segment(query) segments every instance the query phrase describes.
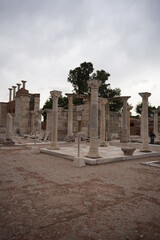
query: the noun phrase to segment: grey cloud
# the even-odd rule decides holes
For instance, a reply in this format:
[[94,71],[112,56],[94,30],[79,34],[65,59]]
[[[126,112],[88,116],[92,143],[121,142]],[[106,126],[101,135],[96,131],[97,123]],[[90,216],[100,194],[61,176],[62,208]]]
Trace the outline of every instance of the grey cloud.
[[[159,26],[160,18],[160,4],[159,0],[129,0],[79,0],[60,0],[56,1],[52,0],[0,0],[0,43],[1,47],[0,52],[0,79],[4,79],[3,86],[7,87],[6,83],[16,79],[27,78],[33,85],[39,83],[39,87],[44,87],[43,82],[45,78],[46,86],[58,87],[63,85],[63,90],[68,89],[67,80],[67,75],[70,69],[74,68],[83,61],[89,61],[93,62],[95,69],[105,69],[111,73],[110,83],[115,86],[120,87],[135,85],[143,79],[150,79],[144,74],[148,74],[146,70],[150,69],[150,72],[155,72],[155,69],[159,67],[160,57],[160,48],[159,44],[160,30]],[[53,78],[57,80],[52,84]],[[159,73],[157,72],[157,79]]]

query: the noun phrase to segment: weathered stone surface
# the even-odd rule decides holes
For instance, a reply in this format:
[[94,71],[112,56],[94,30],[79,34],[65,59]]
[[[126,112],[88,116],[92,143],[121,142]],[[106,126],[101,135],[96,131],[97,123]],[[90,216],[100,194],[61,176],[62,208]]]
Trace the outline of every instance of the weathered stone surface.
[[84,159],[80,157],[75,157],[72,164],[73,167],[85,167],[86,166],[85,163]]
[[153,131],[156,136],[155,141],[159,141],[159,137],[158,126],[158,114],[160,110],[158,109],[154,110],[153,109],[154,117],[154,129],[153,127],[154,130]]
[[121,148],[122,152],[123,150],[124,155],[128,155],[129,156],[133,155],[133,154],[136,149],[137,148]]
[[50,92],[50,93],[52,97],[53,101],[52,106],[52,124],[51,139],[51,144],[50,148],[53,149],[59,149],[57,140],[58,124],[58,97],[60,97],[61,93],[60,91],[54,91],[56,90]]
[[34,147],[33,145],[31,151],[33,154],[37,154],[40,153],[40,147],[36,145]]
[[31,133],[30,132],[30,127],[29,123],[30,117],[30,113],[29,108],[30,98],[29,94],[27,95],[22,95],[16,96],[15,103],[15,111],[14,128],[14,132],[19,133],[22,135]]
[[142,98],[142,106],[141,123],[141,132],[142,142],[142,146],[141,150],[142,152],[146,152],[150,151],[149,147],[149,143],[148,132],[149,132],[148,125],[148,99],[151,94],[152,93],[145,92],[140,93],[139,94]]
[[70,138],[73,136],[73,94],[66,94],[68,97],[68,126],[67,133],[67,137]]
[[123,111],[122,126],[121,137],[120,141],[123,142],[129,142],[129,138],[128,125],[128,121],[127,106],[127,100],[131,97],[129,96],[121,96],[123,97],[119,97],[122,99],[123,103]]
[[92,158],[99,158],[100,156],[98,150],[98,90],[102,83],[101,81],[97,80],[89,80],[88,82],[88,86],[91,87],[91,95],[90,112],[90,146],[89,151],[87,155],[87,157]]
[[7,110],[7,103],[1,102],[0,103],[0,127],[4,128],[5,126],[6,128],[6,124]]
[[11,139],[13,133],[12,130],[12,117],[10,113],[8,113],[7,116],[6,129],[6,139]]
[[105,110],[105,105],[107,104],[108,100],[104,98],[99,98],[100,107],[101,107],[100,123],[100,145],[101,147],[105,147],[107,146],[106,139],[106,120],[105,115],[106,117]]

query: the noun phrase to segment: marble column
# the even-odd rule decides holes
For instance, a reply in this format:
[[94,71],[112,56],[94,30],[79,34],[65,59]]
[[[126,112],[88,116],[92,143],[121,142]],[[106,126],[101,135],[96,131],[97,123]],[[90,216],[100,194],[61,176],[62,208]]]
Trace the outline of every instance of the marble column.
[[152,93],[147,92],[143,92],[138,94],[142,97],[142,107],[141,124],[142,146],[140,150],[142,152],[148,152],[150,151],[149,146],[148,129],[148,99],[151,94]]
[[37,110],[36,119],[36,131],[39,133],[41,133],[41,118],[44,111],[45,110],[39,109],[41,110]]
[[13,90],[13,100],[15,100],[16,92],[16,86],[12,86]]
[[90,137],[90,101],[91,101],[90,97],[86,97],[88,98],[84,98],[86,99],[84,100],[86,105],[88,105],[88,109],[87,114],[88,120],[87,129],[88,127],[87,136]]
[[61,91],[59,91],[53,90],[55,91],[51,91],[50,93],[52,97],[53,102],[52,105],[52,124],[51,139],[51,145],[50,149],[57,150],[55,149],[59,149],[57,140],[58,126],[58,98],[60,97],[61,93]]
[[102,81],[93,79],[94,80],[88,80],[87,82],[89,87],[91,87],[91,99],[90,116],[90,146],[89,151],[87,155],[87,157],[92,158],[100,158],[100,156],[98,150],[98,90],[102,83]]
[[110,122],[110,109],[109,100],[106,105],[106,116],[107,130],[107,137],[106,135],[107,141],[111,141],[111,137]]
[[13,89],[12,88],[8,88],[9,92],[9,102],[12,101],[12,91]]
[[68,97],[68,125],[67,134],[67,138],[72,138],[73,134],[73,94],[68,94],[67,92],[66,96]]
[[[142,114],[142,108],[140,108],[141,115],[140,118],[140,126],[142,125],[142,116],[143,112]],[[140,136],[142,140],[142,128],[140,127]]]
[[121,96],[123,97],[119,97],[122,99],[123,103],[123,113],[122,122],[122,126],[121,137],[120,142],[127,143],[125,142],[129,142],[128,129],[128,123],[127,119],[128,121],[127,108],[127,100],[131,97],[129,96]]
[[46,115],[46,132],[49,132],[47,133],[51,132],[51,124],[52,120],[51,122],[52,109],[45,109]]
[[128,120],[128,136],[130,140],[130,112],[133,108],[133,106],[127,106],[127,110]]
[[105,119],[106,114],[105,109],[106,111],[105,107],[108,101],[107,99],[103,98],[99,98],[99,102],[101,106],[101,110],[100,121],[100,146],[104,147],[107,146],[106,139],[105,140],[106,136],[106,117]]
[[17,91],[21,90],[20,89],[21,84],[19,83],[17,83],[17,87],[18,87]]
[[25,80],[21,80],[22,84],[24,85],[21,87],[25,89],[25,85],[27,81]]
[[34,111],[30,111],[31,117],[31,124],[30,133],[33,134],[34,134],[35,130],[34,121],[35,112]]
[[158,117],[159,109],[155,109],[157,110],[153,110],[154,116],[154,129],[153,127],[154,130],[153,131],[156,136],[155,141],[158,141],[159,139],[158,126]]

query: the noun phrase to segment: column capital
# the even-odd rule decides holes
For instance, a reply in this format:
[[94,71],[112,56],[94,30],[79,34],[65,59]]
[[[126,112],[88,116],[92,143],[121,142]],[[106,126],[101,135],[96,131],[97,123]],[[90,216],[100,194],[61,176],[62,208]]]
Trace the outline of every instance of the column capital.
[[65,94],[69,99],[69,97],[73,97],[75,95],[72,93],[65,93]]
[[13,89],[16,89],[17,86],[12,86]]
[[120,99],[123,101],[127,101],[131,96],[120,96]]
[[24,90],[25,88],[25,83],[28,81],[24,80],[21,80],[21,81],[23,85]]
[[133,106],[129,106],[131,105],[127,106],[127,110],[129,111],[133,109]]
[[98,100],[101,105],[106,105],[104,104],[108,103],[108,99],[104,98],[98,98]]
[[155,114],[157,113],[157,115],[160,111],[160,109],[156,109],[151,111]]
[[8,88],[9,91],[12,91],[14,89],[12,88]]
[[52,111],[52,109],[44,109],[44,112],[49,113],[53,112]]
[[52,97],[52,98],[56,98],[61,97],[59,96],[63,93],[60,91],[52,90],[54,91],[50,91],[50,93]]
[[146,99],[152,94],[148,92],[142,92],[138,94],[144,99],[146,98]]
[[101,86],[102,82],[101,80],[91,79],[90,78],[87,82],[88,86],[89,87],[97,89]]
[[39,114],[41,114],[45,111],[43,110],[39,109],[41,110],[37,110],[38,115]]
[[18,88],[19,91],[20,89],[21,84],[19,83],[16,84]]
[[35,111],[30,111],[30,114],[33,115],[35,114]]

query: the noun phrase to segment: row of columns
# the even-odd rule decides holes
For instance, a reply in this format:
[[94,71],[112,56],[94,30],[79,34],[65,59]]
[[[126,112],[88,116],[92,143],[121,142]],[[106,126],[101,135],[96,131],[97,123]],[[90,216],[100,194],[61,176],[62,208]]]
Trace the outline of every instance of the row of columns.
[[[12,88],[8,88],[9,92],[9,103],[10,101],[15,100],[16,92],[16,87],[18,92],[20,89],[21,84],[19,83],[17,83],[17,86],[12,86]],[[22,88],[26,89],[25,88],[25,83],[28,81],[22,80],[21,79],[22,84]],[[12,98],[12,90],[13,92],[13,99]]]
[[[88,85],[91,89],[90,114],[90,147],[88,152],[87,157],[92,158],[99,158],[100,156],[98,150],[98,143],[99,145],[98,136],[98,90],[102,82],[99,80],[88,80]],[[142,122],[141,126],[142,138],[142,146],[141,151],[149,151],[148,134],[148,98],[151,94],[146,92],[138,94],[142,97]],[[58,118],[58,98],[61,94],[61,91],[50,91],[53,100],[52,111],[52,122],[51,145],[51,149],[59,149],[57,141]],[[131,97],[129,96],[121,97],[123,104],[123,121],[122,126],[121,142],[129,142],[129,131],[130,127],[129,122],[130,111],[132,108],[131,106],[127,106],[127,100]],[[107,102],[107,99],[100,99],[101,107],[101,112],[100,135],[100,140],[102,144],[105,142],[105,106]],[[73,122],[72,117],[73,119],[73,106],[72,101],[73,99],[72,94],[67,94],[69,102],[68,115],[68,136],[72,136]],[[155,114],[159,114],[156,111]]]

